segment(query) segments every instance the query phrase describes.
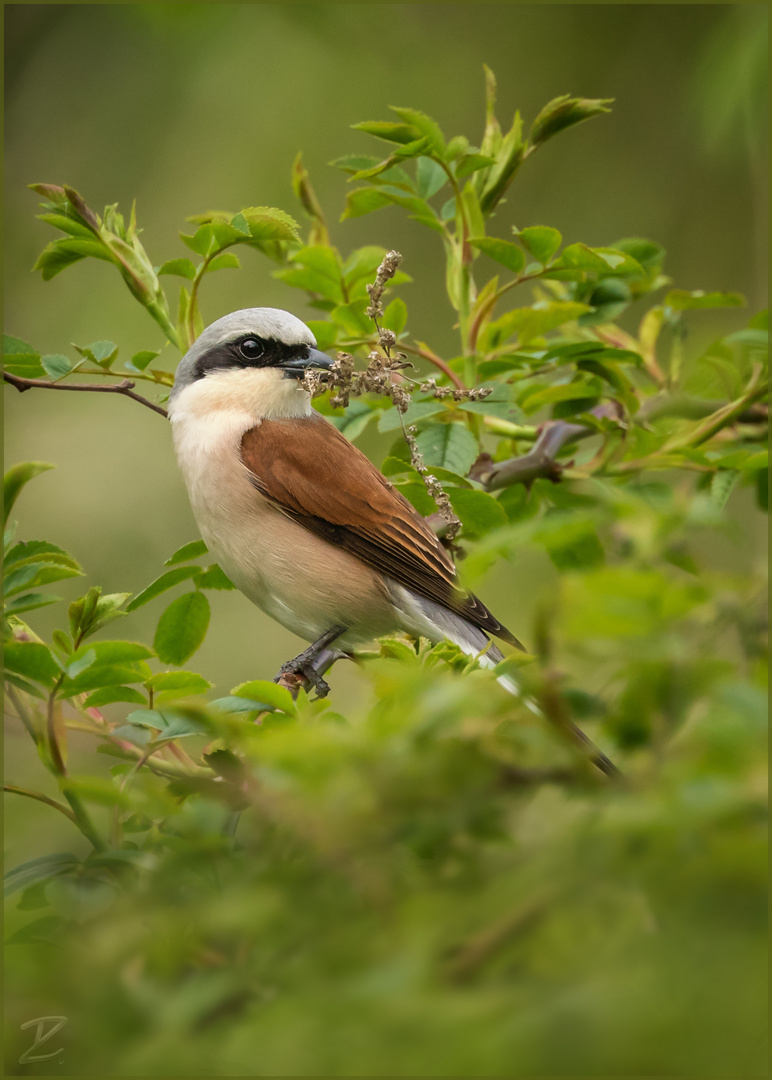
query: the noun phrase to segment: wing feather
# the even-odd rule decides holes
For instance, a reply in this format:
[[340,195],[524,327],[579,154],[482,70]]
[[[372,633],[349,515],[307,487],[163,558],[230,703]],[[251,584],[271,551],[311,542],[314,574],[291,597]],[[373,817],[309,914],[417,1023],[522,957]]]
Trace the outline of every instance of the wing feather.
[[316,412],[309,418],[263,420],[242,436],[240,456],[256,489],[283,512],[319,537],[346,550],[370,566],[425,597],[438,602],[485,631],[522,648],[520,644],[477,598],[460,590],[455,567],[441,543],[417,511],[352,443]]

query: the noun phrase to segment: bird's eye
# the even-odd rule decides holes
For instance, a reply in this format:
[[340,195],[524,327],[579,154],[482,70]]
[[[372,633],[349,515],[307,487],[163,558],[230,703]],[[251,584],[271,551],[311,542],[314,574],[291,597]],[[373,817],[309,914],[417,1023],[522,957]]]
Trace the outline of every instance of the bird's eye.
[[239,344],[239,350],[242,356],[246,359],[252,361],[261,357],[264,352],[264,346],[259,340],[250,338],[243,341]]

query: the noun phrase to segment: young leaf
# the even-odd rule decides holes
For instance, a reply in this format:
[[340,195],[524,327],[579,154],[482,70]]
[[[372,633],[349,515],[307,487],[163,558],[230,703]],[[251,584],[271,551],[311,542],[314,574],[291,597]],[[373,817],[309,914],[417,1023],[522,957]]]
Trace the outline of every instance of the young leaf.
[[4,643],[4,665],[10,671],[32,681],[51,687],[56,679],[62,674],[60,666],[50,649],[44,644],[37,642],[26,642],[10,640]]
[[539,145],[557,133],[597,115],[611,111],[608,107],[615,99],[595,99],[573,98],[568,95],[562,95],[549,102],[541,111],[533,122],[530,133],[530,142],[534,147]]
[[40,354],[29,345],[20,339],[4,334],[3,357],[4,370],[23,378],[42,378],[46,375],[40,361]]
[[161,575],[131,600],[126,609],[127,614],[144,605],[157,596],[172,588],[181,582],[188,579],[198,579],[203,572],[201,567],[196,566],[180,567],[168,571]]
[[62,598],[52,594],[36,593],[28,593],[16,597],[4,605],[4,613],[6,616],[11,615],[18,615],[24,612],[37,609],[51,604],[60,601]]
[[417,436],[415,441],[427,467],[440,466],[465,477],[478,454],[478,442],[466,427],[457,423],[431,425]]
[[154,359],[161,354],[157,351],[153,351],[148,350],[141,351],[133,355],[131,359],[131,363],[133,367],[140,371],[144,371]]
[[533,257],[542,264],[548,263],[562,243],[562,235],[557,229],[545,226],[532,226],[519,231],[515,230],[515,234]]
[[295,704],[290,693],[286,688],[265,680],[254,680],[237,685],[231,691],[231,695],[248,699],[255,703],[262,703],[261,708],[277,709],[292,714],[296,711]]
[[145,685],[154,690],[154,701],[156,705],[184,697],[203,694],[214,685],[198,673],[186,671],[179,671],[175,672],[164,672],[153,675]]
[[442,188],[448,181],[447,174],[440,164],[428,157],[419,157],[416,166],[416,193],[420,198],[428,200]]
[[98,665],[94,664],[72,677],[64,680],[59,691],[59,697],[67,699],[82,693],[90,692],[105,687],[112,687],[143,682],[149,673],[149,668],[141,662],[130,664],[110,664]]
[[442,158],[445,148],[445,142],[443,134],[437,122],[427,115],[420,111],[412,108],[402,108],[391,106],[391,110],[397,114],[405,123],[418,131],[419,135],[427,139],[432,151]]
[[469,243],[517,275],[525,267],[525,258],[521,249],[511,242],[500,239],[482,238],[470,238]]
[[47,354],[40,357],[40,363],[51,380],[56,381],[71,373],[75,367],[66,355],[60,354]]
[[217,564],[213,564],[205,568],[197,582],[199,588],[203,589],[226,590],[233,590],[237,588]]
[[92,692],[86,699],[84,704],[85,708],[100,708],[106,705],[119,702],[125,702],[135,704],[145,704],[145,698],[140,691],[128,686],[109,686]]
[[154,648],[161,662],[177,665],[184,664],[200,646],[204,639],[210,618],[210,604],[203,593],[197,591],[185,594],[174,601],[164,612],[159,621],[154,639]]
[[386,141],[402,144],[407,144],[415,140],[419,134],[418,129],[411,123],[398,124],[394,122],[382,121],[355,123],[352,128],[375,136]]
[[208,549],[204,541],[199,539],[188,543],[176,550],[163,565],[170,566],[182,562],[190,561],[208,553]]
[[342,221],[364,215],[388,205],[390,200],[376,188],[360,188],[349,192],[346,198],[346,207],[340,219]]
[[33,478],[43,472],[54,468],[53,465],[37,462],[28,462],[12,466],[4,475],[4,526],[7,522],[10,512],[23,487]]
[[156,271],[158,275],[171,275],[180,276],[192,280],[196,277],[196,268],[193,262],[186,258],[177,258],[177,259],[166,261]]

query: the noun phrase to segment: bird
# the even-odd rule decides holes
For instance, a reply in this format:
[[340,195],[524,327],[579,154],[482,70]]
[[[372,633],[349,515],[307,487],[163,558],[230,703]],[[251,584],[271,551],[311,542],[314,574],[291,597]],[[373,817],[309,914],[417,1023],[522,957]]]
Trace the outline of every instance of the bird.
[[[331,370],[334,361],[319,349],[311,329],[292,313],[268,306],[233,311],[205,328],[178,364],[168,406],[175,449],[201,536],[222,570],[245,596],[287,629],[311,642],[309,648],[282,666],[280,674],[300,674],[323,696],[329,689],[322,676],[335,660],[376,639],[401,631],[438,643],[447,639],[489,668],[505,659],[492,636],[522,650],[523,646],[475,595],[462,589],[452,559],[426,521],[371,461],[316,409],[301,381],[308,369]],[[513,694],[519,689],[507,674],[500,679]]]

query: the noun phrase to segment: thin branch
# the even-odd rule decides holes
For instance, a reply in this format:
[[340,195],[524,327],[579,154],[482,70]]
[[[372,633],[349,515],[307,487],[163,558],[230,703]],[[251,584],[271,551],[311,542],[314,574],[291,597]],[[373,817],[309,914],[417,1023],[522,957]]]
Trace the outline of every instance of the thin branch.
[[75,824],[78,824],[77,819],[73,811],[63,804],[52,798],[44,794],[10,784],[4,784],[4,791],[31,798],[37,801],[45,804],[57,810],[64,815]]
[[[596,434],[595,430],[587,426],[563,421],[554,421],[546,423],[534,446],[527,454],[501,462],[494,463],[483,458],[470,474],[471,478],[480,481],[488,491],[497,490],[515,483],[529,484],[537,478],[542,477],[556,482],[560,479],[563,467],[557,460],[557,455],[565,445]],[[616,401],[590,409],[590,414],[600,418],[619,418],[621,414]]]
[[167,414],[165,409],[151,402],[140,395],[133,393],[134,382],[128,379],[116,385],[80,384],[65,384],[36,379],[27,379],[3,371],[4,380],[17,388],[21,392],[35,388],[69,391],[111,393],[118,394],[135,400],[166,418]]

